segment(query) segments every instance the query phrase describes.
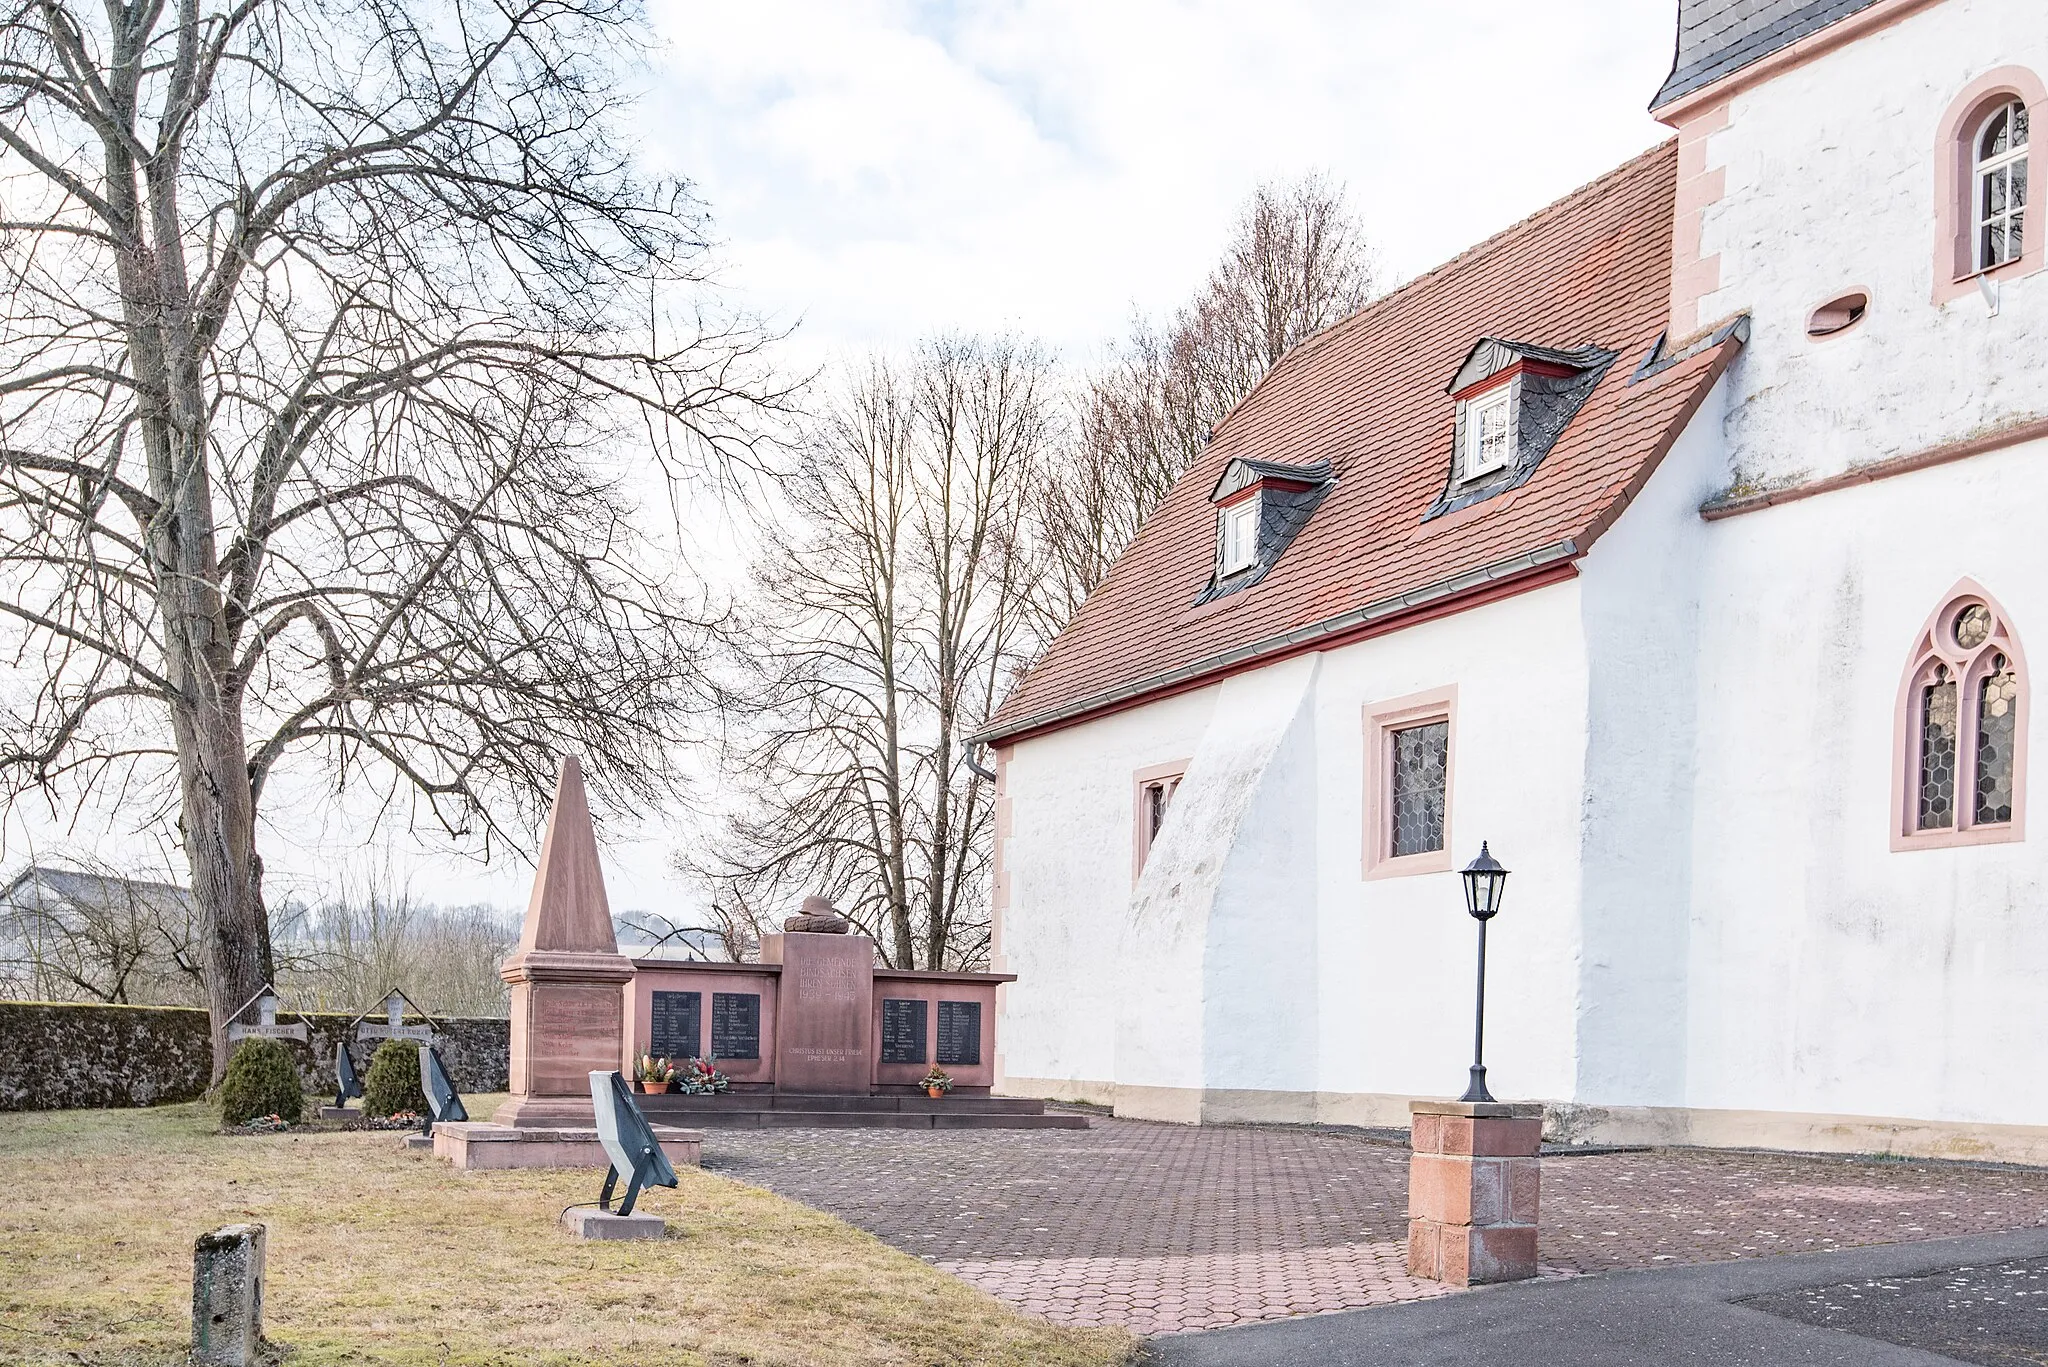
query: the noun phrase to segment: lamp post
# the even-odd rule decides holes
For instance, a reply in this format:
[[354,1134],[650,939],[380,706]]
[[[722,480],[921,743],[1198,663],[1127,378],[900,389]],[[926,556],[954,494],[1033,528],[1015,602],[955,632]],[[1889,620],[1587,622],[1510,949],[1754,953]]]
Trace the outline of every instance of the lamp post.
[[1483,1043],[1487,923],[1497,914],[1503,897],[1508,871],[1491,856],[1486,843],[1482,842],[1480,855],[1462,871],[1467,910],[1478,923],[1477,981],[1475,1011],[1474,1061],[1471,1067],[1469,1084],[1460,1101],[1489,1103],[1495,1100],[1488,1090],[1483,1062]]

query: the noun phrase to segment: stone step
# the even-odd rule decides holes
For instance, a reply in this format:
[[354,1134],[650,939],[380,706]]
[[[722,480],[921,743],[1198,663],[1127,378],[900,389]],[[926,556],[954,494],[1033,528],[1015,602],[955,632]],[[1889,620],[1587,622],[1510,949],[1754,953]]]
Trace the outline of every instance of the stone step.
[[752,1128],[790,1128],[989,1129],[1088,1129],[1088,1117],[1070,1113],[1019,1114],[1011,1113],[916,1113],[869,1111],[783,1111],[758,1109],[693,1112],[686,1116],[699,1129]]
[[953,1096],[936,1100],[917,1094],[834,1095],[757,1092],[714,1095],[646,1094],[635,1096],[643,1111],[651,1115],[707,1115],[721,1112],[760,1111],[816,1113],[839,1112],[882,1114],[921,1114],[964,1113],[1030,1116],[1045,1113],[1043,1100],[982,1095]]
[[703,1096],[659,1094],[636,1097],[644,1113],[652,1120],[720,1128],[803,1127],[953,1129],[1087,1129],[1085,1115],[1045,1112],[1043,1100],[979,1095],[957,1096],[936,1100],[923,1096],[895,1094],[852,1096],[756,1092]]

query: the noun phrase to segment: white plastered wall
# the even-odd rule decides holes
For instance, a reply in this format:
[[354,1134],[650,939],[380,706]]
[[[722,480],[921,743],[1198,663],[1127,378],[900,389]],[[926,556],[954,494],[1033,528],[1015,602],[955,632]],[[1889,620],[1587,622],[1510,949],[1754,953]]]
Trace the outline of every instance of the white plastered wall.
[[[1474,931],[1454,871],[1376,880],[1363,876],[1366,706],[1457,684],[1450,822],[1453,863],[1469,861],[1483,837],[1514,870],[1506,908],[1491,930],[1488,1061],[1502,1095],[1564,1097],[1574,1088],[1579,832],[1586,689],[1577,584],[1567,581],[1369,641],[1247,672],[1204,692],[1159,701],[1017,744],[1008,761],[1010,903],[1003,927],[1008,966],[1020,979],[1007,993],[1001,1032],[1013,1090],[1115,1099],[1120,1113],[1186,1121],[1240,1119],[1405,1123],[1408,1096],[1456,1094],[1470,1059]],[[1178,759],[1192,762],[1136,890],[1130,877],[1133,774]]]
[[[1737,484],[1770,486],[1968,439],[2007,423],[2048,414],[2048,369],[2037,362],[2048,345],[2048,272],[2003,281],[1997,318],[1974,291],[1939,306],[1932,303],[1937,232],[1935,155],[1938,131],[1952,103],[1974,80],[1999,67],[2021,66],[2048,80],[2048,29],[2038,0],[1944,0],[1734,96],[1727,126],[1707,140],[1707,164],[1725,170],[1725,192],[1702,218],[1702,251],[1719,256],[1721,286],[1700,305],[1703,321],[1750,311],[1753,330],[1732,400],[1728,432]],[[1868,290],[1871,308],[1861,324],[1817,342],[1804,334],[1812,309],[1854,288]],[[2048,185],[2035,186],[2031,233],[2048,230]],[[2037,111],[2035,139],[2048,136],[2048,111]]]
[[[2037,442],[1711,524],[1700,640],[1700,741],[1694,842],[1689,1101],[1692,1107],[2048,1126],[2048,925],[2041,840],[1894,853],[1890,846],[1896,696],[1923,622],[1962,577],[1976,578],[2010,612],[2023,649],[2048,635],[2047,443]],[[2039,681],[2030,679],[2024,716],[2033,752],[2040,755]]]
[[1598,1107],[1680,1107],[1686,1103],[1690,932],[1696,752],[1699,744],[1698,691],[1699,606],[1707,531],[1697,508],[1727,480],[1722,430],[1729,381],[1723,377],[1624,514],[1581,562],[1581,598],[1589,673],[1586,790],[1580,838],[1583,855],[1582,957],[1577,1005],[1581,1046],[1574,1086],[1555,1095]]

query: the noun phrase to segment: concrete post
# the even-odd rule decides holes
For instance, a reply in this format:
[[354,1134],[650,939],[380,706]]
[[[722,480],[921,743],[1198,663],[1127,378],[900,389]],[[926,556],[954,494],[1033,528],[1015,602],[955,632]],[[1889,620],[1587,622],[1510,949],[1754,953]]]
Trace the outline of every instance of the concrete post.
[[265,1273],[265,1225],[238,1223],[199,1237],[195,1244],[192,1313],[192,1362],[199,1367],[258,1367],[262,1328],[263,1281]]
[[1412,1102],[1408,1271],[1413,1275],[1461,1286],[1529,1278],[1536,1275],[1542,1108],[1533,1103]]

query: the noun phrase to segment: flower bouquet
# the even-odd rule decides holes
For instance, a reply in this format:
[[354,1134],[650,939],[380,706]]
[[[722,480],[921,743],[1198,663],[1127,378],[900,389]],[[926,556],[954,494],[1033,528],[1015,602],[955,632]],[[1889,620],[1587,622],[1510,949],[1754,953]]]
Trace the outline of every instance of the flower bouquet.
[[716,1067],[714,1059],[690,1058],[686,1063],[678,1079],[678,1090],[685,1095],[704,1095],[725,1093],[728,1089],[731,1079]]

